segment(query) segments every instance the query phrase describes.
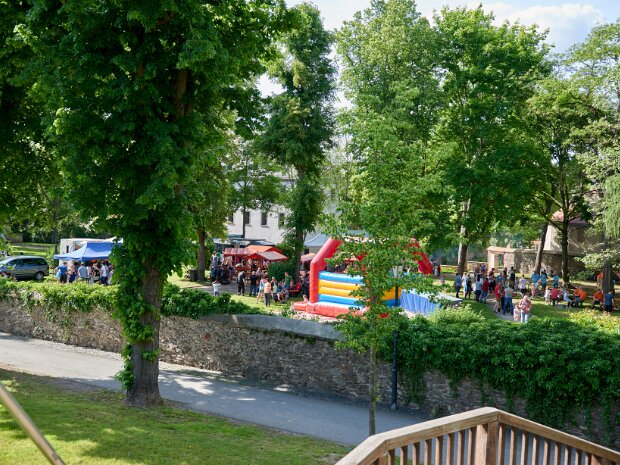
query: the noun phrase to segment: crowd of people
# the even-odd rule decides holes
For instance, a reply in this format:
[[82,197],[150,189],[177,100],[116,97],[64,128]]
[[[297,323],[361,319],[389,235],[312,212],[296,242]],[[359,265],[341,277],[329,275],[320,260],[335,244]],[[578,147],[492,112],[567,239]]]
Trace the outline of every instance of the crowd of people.
[[80,262],[73,260],[68,261],[60,261],[58,266],[55,270],[55,276],[59,283],[64,284],[68,284],[80,282],[85,282],[91,284],[100,284],[106,286],[112,283],[114,268],[108,260],[92,261],[84,261]]
[[[464,291],[463,299],[472,298],[472,292],[474,300],[485,304],[490,293],[495,297],[495,313],[509,314],[513,315],[515,321],[527,322],[531,313],[532,299],[539,295],[544,298],[545,303],[552,305],[562,305],[566,307],[583,307],[588,300],[588,293],[579,285],[571,291],[567,286],[560,286],[560,276],[555,272],[548,274],[546,269],[539,273],[532,273],[529,280],[523,275],[518,279],[514,267],[498,272],[493,267],[487,272],[485,264],[476,267],[473,274],[467,273],[455,275],[454,281],[455,297],[460,298],[461,289]],[[599,287],[593,295],[590,308],[603,310],[609,313],[615,310],[614,295],[612,290],[605,295]],[[515,307],[513,301],[517,292],[521,298]]]

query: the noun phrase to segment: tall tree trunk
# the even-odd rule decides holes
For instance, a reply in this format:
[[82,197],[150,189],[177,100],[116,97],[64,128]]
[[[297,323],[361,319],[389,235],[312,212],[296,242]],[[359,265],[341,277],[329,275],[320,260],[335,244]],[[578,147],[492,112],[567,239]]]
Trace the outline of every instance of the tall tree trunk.
[[154,258],[150,257],[145,263],[145,274],[143,278],[141,292],[143,298],[146,303],[153,307],[153,311],[145,312],[140,318],[140,324],[145,327],[150,326],[153,331],[153,338],[149,341],[132,344],[131,364],[132,362],[133,382],[132,387],[127,391],[126,400],[129,405],[137,407],[147,407],[161,404],[162,400],[159,392],[158,383],[159,367],[158,363],[160,319],[159,312],[161,308],[163,284],[163,280],[160,270],[156,267]]
[[301,257],[303,253],[304,241],[305,235],[303,230],[296,228],[295,233],[295,255],[294,259],[295,261],[295,265],[293,281],[296,283],[300,280],[301,262]]
[[[546,218],[548,218],[551,212],[552,206],[552,200],[548,198],[545,202],[545,209],[544,211],[545,221],[541,229],[540,239],[539,248],[538,246],[535,262],[534,272],[537,274],[540,274],[544,252],[544,248],[546,240],[549,224]],[[552,185],[552,191],[551,196],[555,195],[555,189]]]
[[[56,196],[53,201],[52,220],[52,224],[51,241],[54,246],[54,253],[57,254],[59,253],[59,241],[58,220],[59,198]],[[66,253],[64,250],[62,253]]]
[[245,239],[246,235],[246,228],[245,215],[246,211],[245,207],[243,208],[242,209],[242,231],[241,238]]
[[544,247],[548,230],[549,223],[546,220],[541,229],[540,240],[537,251],[536,255],[534,271],[536,274],[540,274],[544,252]]
[[[601,286],[603,293],[606,294],[611,291],[614,291],[614,287],[613,270],[611,262],[609,259],[606,259],[603,265],[603,270],[602,268],[603,276]],[[603,245],[604,250],[609,250],[609,242],[604,232],[602,237],[604,246]]]
[[204,231],[197,229],[198,244],[197,261],[197,280],[203,282],[206,278],[205,274],[206,272],[206,250],[207,250],[205,242],[206,240],[206,235]]
[[[466,270],[467,266],[467,262],[468,244],[460,241],[458,251],[458,259],[457,274],[462,275]],[[463,226],[461,229],[461,233],[466,232],[465,228]]]
[[561,225],[560,234],[561,232],[561,242],[562,264],[562,278],[564,284],[568,284],[570,280],[569,275],[569,252],[568,248],[569,244],[568,239],[569,241],[569,222],[566,220],[564,220]]
[[373,344],[371,344],[369,352],[370,359],[369,386],[369,435],[374,435],[376,432],[376,414],[377,392],[377,355]]
[[[462,275],[466,271],[467,267],[467,262],[468,242],[469,232],[466,226],[462,223],[460,230],[461,239],[459,243],[458,255],[457,264],[457,274]],[[462,211],[462,217],[461,219],[464,224],[469,208],[470,200],[466,200],[468,201],[463,202]]]

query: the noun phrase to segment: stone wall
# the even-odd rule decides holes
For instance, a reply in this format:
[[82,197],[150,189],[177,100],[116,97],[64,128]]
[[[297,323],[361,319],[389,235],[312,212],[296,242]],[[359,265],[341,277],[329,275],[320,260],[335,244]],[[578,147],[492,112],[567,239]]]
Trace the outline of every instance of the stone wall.
[[[335,347],[335,342],[342,337],[330,325],[263,315],[216,315],[195,320],[182,317],[163,318],[160,339],[162,361],[213,370],[272,386],[278,386],[325,396],[336,396],[351,400],[368,401],[368,361],[366,357],[350,350]],[[0,331],[18,335],[62,342],[84,347],[119,352],[124,345],[119,322],[103,311],[73,314],[69,326],[51,323],[42,308],[27,310],[16,301],[0,301]],[[508,406],[503,392],[485,387],[481,389],[479,383],[466,381],[452,387],[446,377],[437,372],[428,372],[423,375],[423,400],[418,404],[409,400],[404,386],[399,386],[399,405],[412,411],[441,416],[465,411],[487,405],[506,410]],[[379,367],[380,399],[383,403],[389,403],[391,388],[391,364],[382,362]],[[599,414],[595,411],[593,415],[593,439],[602,442],[605,436]],[[577,424],[564,429],[570,433],[586,437],[585,418],[581,415]],[[515,398],[513,408],[518,415],[526,417],[524,401]],[[620,437],[620,427],[616,427],[616,437]]]
[[[489,247],[487,250],[487,261],[490,267],[494,267],[500,269],[513,267],[518,273],[522,273],[528,276],[533,272],[535,266],[536,254],[536,250],[532,249],[517,249],[498,247]],[[556,252],[544,251],[543,256],[542,265],[541,269],[545,269],[549,273],[554,271],[561,275],[562,257],[560,252]],[[569,273],[572,273],[584,270],[584,265],[575,258],[579,257],[575,255],[569,255],[568,263]],[[503,266],[498,266],[498,258],[501,254],[503,258]]]

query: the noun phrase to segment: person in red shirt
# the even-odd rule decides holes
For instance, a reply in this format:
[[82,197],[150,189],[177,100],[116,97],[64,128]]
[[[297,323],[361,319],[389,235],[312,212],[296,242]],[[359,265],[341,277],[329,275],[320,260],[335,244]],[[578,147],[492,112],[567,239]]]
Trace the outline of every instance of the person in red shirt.
[[552,288],[550,294],[550,299],[552,303],[553,307],[554,306],[561,300],[561,293],[559,288],[557,287]]
[[592,304],[591,308],[595,310],[598,305],[598,308],[602,310],[603,309],[602,304],[603,306],[604,295],[601,289],[600,288],[594,293],[593,297]]
[[503,289],[501,285],[496,285],[495,290],[495,296],[496,302],[494,310],[497,313],[503,309],[504,305],[504,300]]
[[489,292],[489,285],[490,287],[489,281],[487,277],[484,277],[482,285],[482,289],[481,302],[485,303],[486,305],[487,301],[487,297]]

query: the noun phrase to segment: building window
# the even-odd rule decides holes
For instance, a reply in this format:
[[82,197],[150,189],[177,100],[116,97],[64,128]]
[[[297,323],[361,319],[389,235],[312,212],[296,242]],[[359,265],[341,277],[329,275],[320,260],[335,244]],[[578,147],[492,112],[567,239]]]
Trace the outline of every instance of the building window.
[[234,213],[230,213],[228,216],[228,222],[230,223],[234,223]]
[[279,213],[278,218],[278,226],[279,228],[283,228],[285,223],[285,214],[283,213]]
[[261,211],[261,226],[267,226],[268,217],[268,213],[267,211],[263,211],[262,213]]
[[249,225],[250,223],[250,213],[249,211],[245,211],[244,213],[243,211],[243,221],[245,225]]

